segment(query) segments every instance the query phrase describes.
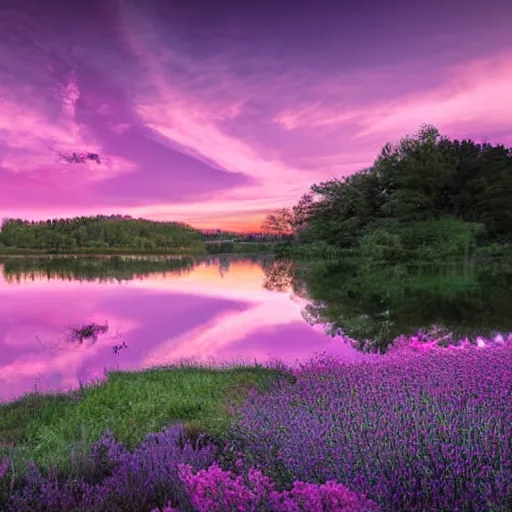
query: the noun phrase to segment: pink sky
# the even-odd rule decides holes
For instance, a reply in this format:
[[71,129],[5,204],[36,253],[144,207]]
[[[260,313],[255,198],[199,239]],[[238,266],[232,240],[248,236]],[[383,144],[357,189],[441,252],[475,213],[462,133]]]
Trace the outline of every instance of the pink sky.
[[[422,123],[435,124],[444,134],[512,145],[512,4],[506,0],[432,2],[374,2],[305,1],[299,5],[286,2],[220,2],[107,0],[83,2],[3,0],[0,12],[0,217],[13,216],[33,219],[79,215],[120,213],[160,220],[180,220],[201,228],[257,229],[264,215],[272,209],[293,205],[312,183],[355,172],[371,164],[382,144],[415,132]],[[55,151],[82,150],[100,154],[103,164],[58,164]]]

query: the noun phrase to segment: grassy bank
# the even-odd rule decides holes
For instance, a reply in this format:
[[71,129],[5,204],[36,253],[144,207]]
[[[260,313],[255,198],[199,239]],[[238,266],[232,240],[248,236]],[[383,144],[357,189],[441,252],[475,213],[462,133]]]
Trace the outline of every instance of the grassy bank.
[[194,256],[224,254],[243,254],[266,253],[272,252],[276,244],[272,243],[248,242],[222,242],[218,243],[197,244],[191,247],[182,247],[162,249],[153,249],[149,250],[118,247],[104,248],[87,248],[59,250],[28,249],[22,248],[0,246],[0,256],[14,256],[18,257],[33,256],[78,256],[82,255],[87,256],[109,256],[138,255],[142,256],[187,255]]
[[265,388],[282,373],[259,366],[233,366],[226,369],[188,365],[181,365],[138,372],[111,372],[105,382],[66,393],[54,394],[29,394],[16,401],[0,405],[0,459],[2,447],[12,443],[17,464],[23,467],[27,460],[33,459],[43,467],[58,466],[64,468],[69,465],[72,448],[86,449],[103,434],[107,428],[112,430],[117,438],[128,446],[133,448],[147,433],[158,431],[172,422],[184,422],[185,431],[192,436],[200,432],[205,432],[215,438],[222,436],[229,422],[231,406],[240,403],[252,387]]
[[56,256],[78,256],[82,255],[91,256],[115,256],[130,255],[153,256],[157,255],[161,256],[168,255],[204,255],[206,252],[203,245],[199,245],[192,247],[181,247],[170,249],[153,249],[149,250],[117,247],[107,248],[89,248],[57,250],[30,249],[11,247],[0,247],[0,256]]

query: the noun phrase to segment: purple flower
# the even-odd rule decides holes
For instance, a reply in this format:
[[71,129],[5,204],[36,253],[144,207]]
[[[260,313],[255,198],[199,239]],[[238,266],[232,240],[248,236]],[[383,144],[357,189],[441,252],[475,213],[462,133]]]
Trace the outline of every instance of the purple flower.
[[230,471],[224,471],[214,463],[208,470],[201,470],[194,474],[190,466],[180,466],[180,478],[184,484],[195,511],[200,512],[223,512],[227,511],[254,512],[262,510],[274,512],[377,512],[381,509],[374,503],[362,496],[347,489],[344,485],[331,481],[321,485],[299,482],[295,482],[291,490],[277,492],[273,481],[254,468],[250,468],[246,480],[240,475],[236,475]]
[[162,503],[172,502],[178,505],[188,505],[188,499],[178,476],[178,465],[186,464],[195,469],[207,467],[212,463],[216,449],[213,445],[193,446],[185,440],[182,427],[178,425],[174,425],[158,433],[149,435],[132,453],[116,440],[111,432],[107,432],[91,449],[86,461],[81,461],[75,475],[60,479],[58,475],[44,474],[33,464],[23,479],[23,483],[9,501],[9,511],[16,512],[28,510],[32,512],[55,511],[78,512],[133,511],[135,506],[137,510],[148,511]]
[[479,348],[473,345],[443,349],[431,344],[427,350],[398,350],[385,356],[370,356],[364,362],[348,363],[332,357],[324,357],[307,362],[296,371],[297,383],[281,382],[263,394],[252,393],[238,412],[239,420],[233,431],[247,464],[260,467],[279,486],[290,486],[296,481],[322,485],[330,481],[341,482],[353,491],[367,495],[384,509],[410,512],[427,510],[480,511],[506,506],[512,498],[512,344],[506,343],[493,347]]
[[2,481],[7,472],[9,464],[9,457],[5,457],[1,463],[0,464],[0,482]]

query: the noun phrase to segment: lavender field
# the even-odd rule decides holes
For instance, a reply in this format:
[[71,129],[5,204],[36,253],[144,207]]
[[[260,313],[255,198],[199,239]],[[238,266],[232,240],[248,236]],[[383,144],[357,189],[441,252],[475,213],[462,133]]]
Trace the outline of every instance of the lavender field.
[[109,431],[85,454],[75,454],[70,472],[37,468],[33,463],[14,486],[9,457],[0,464],[0,487],[6,511],[176,511],[344,511],[349,512],[380,511],[507,512],[512,504],[512,336],[442,348],[434,341],[400,338],[386,356],[370,355],[361,362],[344,362],[333,356],[320,356],[286,371],[264,391],[251,390],[245,403],[232,412],[231,425],[221,438],[187,433],[180,425],[171,426],[158,433],[148,435],[135,449],[129,450]]
[[473,511],[510,510],[512,494],[512,352],[509,346],[486,348],[433,348],[427,344],[417,352],[410,349],[360,364],[345,364],[333,358],[319,359],[303,365],[297,375],[296,385],[284,384],[265,396],[253,394],[240,415],[237,432],[247,458],[284,484],[297,480],[321,482],[331,480],[342,482],[353,490],[367,494],[381,505],[383,510],[406,510]]

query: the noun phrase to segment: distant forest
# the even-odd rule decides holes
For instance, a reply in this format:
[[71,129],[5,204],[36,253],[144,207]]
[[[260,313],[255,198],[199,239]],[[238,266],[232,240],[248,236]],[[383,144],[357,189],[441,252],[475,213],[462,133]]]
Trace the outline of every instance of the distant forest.
[[41,250],[53,252],[72,251],[83,249],[97,250],[118,248],[149,251],[166,249],[173,250],[181,248],[191,248],[203,245],[201,232],[185,224],[174,222],[158,222],[118,215],[106,216],[100,215],[92,217],[78,217],[67,219],[55,219],[44,221],[28,221],[20,219],[3,219],[0,235],[0,247]]

